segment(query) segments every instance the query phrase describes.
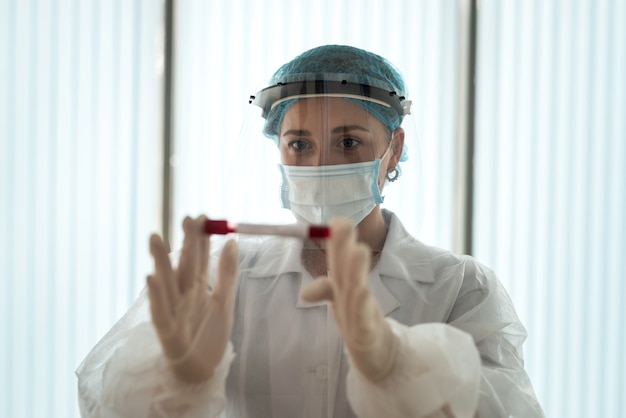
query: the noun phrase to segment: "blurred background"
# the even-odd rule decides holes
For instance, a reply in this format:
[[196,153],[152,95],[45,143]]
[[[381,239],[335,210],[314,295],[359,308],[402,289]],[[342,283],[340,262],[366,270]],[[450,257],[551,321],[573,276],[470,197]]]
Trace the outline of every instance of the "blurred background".
[[[507,288],[530,335],[525,345],[526,366],[548,417],[626,417],[626,309],[622,300],[626,292],[626,3],[622,0],[466,0],[273,0],[269,1],[137,0],[0,0],[0,417],[78,417],[75,371],[80,361],[137,297],[151,268],[147,242],[152,231],[164,234],[174,250],[182,240],[180,222],[185,215],[222,213],[237,194],[226,187],[237,152],[235,139],[245,119],[249,98],[276,68],[308,48],[329,43],[349,44],[381,54],[397,65],[405,76],[413,104],[414,137],[405,167],[418,169],[424,179],[419,190],[392,190],[385,205],[397,212],[409,230],[421,241],[472,255],[494,269]],[[259,160],[258,174],[268,168]],[[173,6],[173,26],[167,24]]]

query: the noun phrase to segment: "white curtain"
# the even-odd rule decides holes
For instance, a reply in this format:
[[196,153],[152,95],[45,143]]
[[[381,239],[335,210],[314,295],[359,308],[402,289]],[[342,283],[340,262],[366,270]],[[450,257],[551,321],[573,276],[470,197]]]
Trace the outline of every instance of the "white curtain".
[[474,247],[476,256],[494,267],[514,299],[519,313],[530,332],[525,348],[528,367],[547,417],[626,417],[626,360],[626,310],[624,306],[626,261],[626,43],[626,2],[619,0],[549,1],[541,0],[497,1],[480,1],[479,20],[476,139],[477,143]]
[[136,297],[150,267],[147,246],[149,232],[159,229],[160,199],[160,83],[159,66],[161,10],[157,2],[0,0],[0,223],[0,417],[78,417],[74,371],[79,362]]

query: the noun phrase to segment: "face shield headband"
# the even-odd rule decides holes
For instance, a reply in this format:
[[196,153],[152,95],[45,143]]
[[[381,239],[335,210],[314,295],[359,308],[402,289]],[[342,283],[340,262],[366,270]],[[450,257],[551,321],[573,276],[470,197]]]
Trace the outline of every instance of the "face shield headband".
[[277,84],[263,89],[255,96],[250,96],[250,103],[254,104],[262,109],[262,117],[267,119],[271,111],[275,109],[278,105],[288,100],[318,97],[336,97],[359,100],[381,105],[387,108],[393,108],[401,119],[406,115],[410,114],[411,101],[393,91],[365,84],[350,82],[346,80],[305,80]]

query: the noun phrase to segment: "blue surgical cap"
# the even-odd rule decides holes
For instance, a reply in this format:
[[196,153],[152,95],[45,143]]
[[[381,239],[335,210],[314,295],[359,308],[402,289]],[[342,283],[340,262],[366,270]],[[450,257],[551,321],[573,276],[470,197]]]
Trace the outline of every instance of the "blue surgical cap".
[[[272,76],[270,83],[274,84],[315,79],[320,74],[327,79],[343,80],[378,87],[394,92],[399,96],[406,96],[406,89],[404,81],[398,70],[386,59],[376,54],[354,47],[342,45],[325,45],[308,50],[282,66]],[[395,131],[401,125],[403,116],[394,109],[369,101],[350,98],[346,99],[360,106],[374,116],[391,132]],[[298,99],[292,99],[281,102],[277,105],[267,114],[263,133],[276,141],[285,113]],[[405,161],[407,158],[405,145],[400,161]]]

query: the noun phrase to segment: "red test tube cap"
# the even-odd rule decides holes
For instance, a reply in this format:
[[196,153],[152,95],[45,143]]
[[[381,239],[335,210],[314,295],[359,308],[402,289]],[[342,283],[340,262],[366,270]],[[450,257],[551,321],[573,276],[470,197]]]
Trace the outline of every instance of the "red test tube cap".
[[330,228],[326,226],[312,225],[309,228],[309,238],[329,238],[331,234],[330,233]]
[[209,235],[214,234],[218,234],[223,235],[236,232],[234,228],[225,220],[215,220],[209,219],[205,221],[204,228],[204,232]]

